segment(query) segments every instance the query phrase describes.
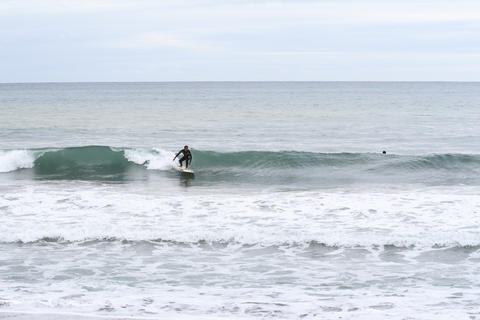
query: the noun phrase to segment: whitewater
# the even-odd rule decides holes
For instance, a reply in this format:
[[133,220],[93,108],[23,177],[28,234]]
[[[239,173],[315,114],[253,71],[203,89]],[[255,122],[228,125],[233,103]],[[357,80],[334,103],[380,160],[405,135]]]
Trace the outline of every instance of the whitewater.
[[[0,319],[455,319],[480,319],[480,196],[480,138],[479,121],[480,85],[476,83],[217,83],[132,83],[0,84]],[[171,158],[187,143],[192,149],[194,176],[180,174]],[[177,110],[189,110],[190,119],[186,121]]]

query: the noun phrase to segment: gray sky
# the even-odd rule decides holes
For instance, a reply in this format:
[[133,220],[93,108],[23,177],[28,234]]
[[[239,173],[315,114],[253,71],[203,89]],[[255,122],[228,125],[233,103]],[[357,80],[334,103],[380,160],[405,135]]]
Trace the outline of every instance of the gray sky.
[[294,1],[204,0],[0,0],[0,82],[79,81],[285,80],[447,80],[480,81],[480,1],[337,0],[319,1],[300,0]]

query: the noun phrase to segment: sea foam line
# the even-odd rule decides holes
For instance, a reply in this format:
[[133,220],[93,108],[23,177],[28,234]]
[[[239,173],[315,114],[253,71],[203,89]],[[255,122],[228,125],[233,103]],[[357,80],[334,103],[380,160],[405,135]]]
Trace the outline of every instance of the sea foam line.
[[454,194],[455,189],[423,191],[411,190],[404,192],[387,194],[374,192],[347,193],[329,192],[301,192],[230,195],[219,197],[215,195],[177,195],[159,196],[155,194],[130,193],[116,186],[96,187],[87,184],[84,188],[76,186],[73,193],[69,190],[57,189],[57,186],[26,187],[0,195],[0,224],[0,243],[48,241],[60,242],[105,241],[148,241],[178,243],[248,244],[271,245],[322,245],[336,247],[367,246],[427,247],[438,246],[466,247],[480,245],[480,234],[477,227],[480,222],[478,198],[476,194]]

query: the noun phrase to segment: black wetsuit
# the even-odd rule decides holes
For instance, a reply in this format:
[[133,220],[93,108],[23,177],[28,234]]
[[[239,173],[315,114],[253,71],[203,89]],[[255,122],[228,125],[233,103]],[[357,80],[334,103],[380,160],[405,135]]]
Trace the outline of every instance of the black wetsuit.
[[187,167],[191,164],[192,158],[192,156],[190,150],[185,151],[184,149],[183,149],[179,151],[175,157],[178,157],[182,152],[183,156],[179,161],[180,165],[183,166],[183,161],[186,161],[186,166],[184,167],[189,168]]

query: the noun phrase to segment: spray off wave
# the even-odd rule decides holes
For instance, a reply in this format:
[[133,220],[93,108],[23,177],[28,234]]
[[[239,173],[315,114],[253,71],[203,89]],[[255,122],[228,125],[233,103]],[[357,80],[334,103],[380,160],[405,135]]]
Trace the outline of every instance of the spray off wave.
[[27,168],[31,168],[34,166],[35,156],[32,151],[24,150],[10,150],[8,151],[0,151],[0,173],[11,172],[20,169]]

